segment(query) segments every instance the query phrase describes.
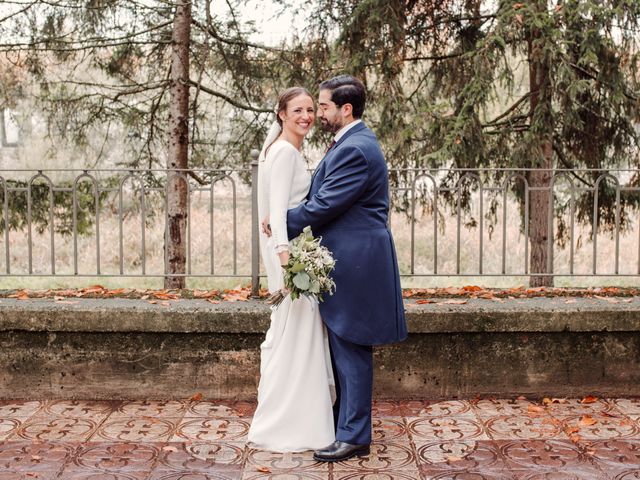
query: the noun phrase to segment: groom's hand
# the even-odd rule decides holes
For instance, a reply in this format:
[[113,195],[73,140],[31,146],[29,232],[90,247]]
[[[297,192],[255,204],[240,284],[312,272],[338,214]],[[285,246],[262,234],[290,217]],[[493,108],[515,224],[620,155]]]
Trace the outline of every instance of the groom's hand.
[[267,237],[271,237],[272,233],[271,228],[269,221],[269,216],[266,216],[261,223],[262,231]]

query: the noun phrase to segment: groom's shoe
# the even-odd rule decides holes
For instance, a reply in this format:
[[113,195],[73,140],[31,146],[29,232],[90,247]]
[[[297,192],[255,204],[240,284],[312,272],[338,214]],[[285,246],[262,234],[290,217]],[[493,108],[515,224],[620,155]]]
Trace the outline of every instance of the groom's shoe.
[[313,457],[315,461],[330,462],[336,462],[346,460],[355,456],[367,456],[370,452],[370,445],[365,445],[351,444],[340,441],[336,441],[323,449],[316,450]]

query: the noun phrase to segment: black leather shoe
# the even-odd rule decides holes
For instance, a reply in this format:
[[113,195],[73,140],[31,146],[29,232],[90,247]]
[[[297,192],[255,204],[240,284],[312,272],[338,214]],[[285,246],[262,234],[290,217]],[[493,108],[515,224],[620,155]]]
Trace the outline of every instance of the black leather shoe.
[[316,450],[313,457],[315,461],[330,462],[336,462],[346,460],[355,456],[365,456],[370,454],[370,445],[365,445],[351,444],[339,441],[337,441],[322,449]]

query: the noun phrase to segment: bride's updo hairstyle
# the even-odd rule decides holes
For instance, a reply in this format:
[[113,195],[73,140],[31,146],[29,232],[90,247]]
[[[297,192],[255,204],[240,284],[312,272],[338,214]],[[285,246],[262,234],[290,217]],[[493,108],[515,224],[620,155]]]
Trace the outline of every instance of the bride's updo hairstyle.
[[298,96],[303,95],[309,96],[313,101],[313,97],[308,90],[302,87],[290,87],[281,92],[279,96],[276,111],[276,120],[282,129],[283,123],[280,117],[280,113],[285,112],[287,108],[289,101]]

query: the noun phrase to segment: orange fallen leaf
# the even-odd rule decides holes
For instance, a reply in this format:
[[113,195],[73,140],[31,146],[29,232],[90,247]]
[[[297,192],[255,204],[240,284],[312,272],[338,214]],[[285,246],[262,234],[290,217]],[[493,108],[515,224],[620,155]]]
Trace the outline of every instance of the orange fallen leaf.
[[463,459],[463,457],[452,455],[448,456],[447,455],[446,460],[449,462],[455,462],[462,461]]
[[192,396],[190,400],[193,401],[197,402],[202,400],[203,396],[202,393],[198,392]]
[[120,288],[119,289],[107,290],[105,292],[106,295],[118,295],[131,292],[130,291],[130,289]]
[[464,286],[461,288],[465,291],[472,292],[482,291],[483,289],[483,288],[473,285],[469,285],[471,286]]
[[267,473],[271,473],[271,471],[268,467],[262,466],[257,467],[257,469],[258,472]]
[[420,304],[432,304],[437,302],[435,300],[427,299],[420,299],[415,302],[415,304],[419,305]]
[[545,411],[545,409],[543,407],[534,405],[529,405],[527,409],[528,412],[531,413],[544,413]]
[[193,296],[194,298],[198,298],[207,299],[218,295],[218,290],[197,290],[197,289],[193,291]]
[[584,397],[580,402],[580,403],[585,404],[595,403],[598,399],[598,397],[592,396],[591,395]]
[[580,431],[579,427],[568,427],[564,430],[567,435],[571,435],[576,433]]
[[581,439],[582,437],[580,435],[574,434],[575,435],[570,435],[570,440],[574,443],[578,443]]
[[162,292],[155,292],[152,294],[155,298],[163,300],[175,300],[179,299],[179,295],[171,293],[169,293],[161,291]]
[[598,421],[590,416],[591,415],[583,415],[579,421],[579,425],[584,426],[590,426],[595,424],[599,422]]
[[218,300],[207,299],[207,302],[214,304],[218,304],[221,302]]

